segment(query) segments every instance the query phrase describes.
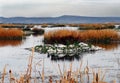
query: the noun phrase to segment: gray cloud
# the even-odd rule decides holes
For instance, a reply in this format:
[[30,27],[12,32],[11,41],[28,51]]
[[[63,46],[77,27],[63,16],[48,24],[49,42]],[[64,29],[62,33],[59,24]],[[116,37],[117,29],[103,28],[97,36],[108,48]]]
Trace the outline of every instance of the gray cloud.
[[118,0],[75,0],[77,1],[73,0],[43,0],[39,1],[39,0],[35,2],[36,1],[31,1],[31,2],[27,0],[28,1],[18,3],[16,2],[12,4],[13,3],[6,3],[6,5],[4,1],[4,5],[0,6],[0,16],[5,16],[9,17],[14,16],[32,16],[30,17],[34,16],[36,17],[43,16],[55,16],[68,15],[72,15],[89,16],[120,16],[120,1]]

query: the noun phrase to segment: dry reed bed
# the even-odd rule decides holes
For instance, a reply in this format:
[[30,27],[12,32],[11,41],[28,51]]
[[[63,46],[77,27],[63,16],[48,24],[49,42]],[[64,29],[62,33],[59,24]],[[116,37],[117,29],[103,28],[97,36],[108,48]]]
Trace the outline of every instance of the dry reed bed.
[[52,31],[44,34],[44,42],[47,43],[59,43],[66,44],[67,42],[71,43],[80,42],[85,42],[100,43],[104,43],[114,41],[118,41],[120,40],[120,36],[118,34],[115,30],[106,29],[104,30],[94,30],[80,31],[65,30]]
[[31,24],[0,24],[0,27],[3,28],[25,28],[23,27],[27,25],[29,27],[33,27],[35,25]]
[[76,27],[81,27],[78,29],[82,30],[81,29],[83,30],[94,29],[111,29],[115,28],[114,24],[115,26],[115,23],[109,23],[105,24],[101,23],[95,23],[93,24],[69,24],[69,26]]
[[83,29],[111,29],[115,28],[114,24],[113,23],[110,23],[106,24],[80,24],[80,27]]
[[20,29],[11,29],[13,28],[10,29],[0,28],[0,39],[3,40],[1,39],[6,39],[10,40],[11,39],[16,40],[17,39],[21,39],[23,35],[23,31]]

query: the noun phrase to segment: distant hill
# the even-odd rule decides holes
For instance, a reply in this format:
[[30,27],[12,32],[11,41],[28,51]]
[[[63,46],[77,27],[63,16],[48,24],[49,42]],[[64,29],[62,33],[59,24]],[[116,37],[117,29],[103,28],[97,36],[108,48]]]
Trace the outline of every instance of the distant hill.
[[31,24],[29,23],[35,24],[50,23],[98,23],[113,22],[119,22],[120,24],[120,17],[91,17],[79,16],[65,15],[64,16],[56,17],[9,17],[11,18],[0,17],[0,23],[20,23]]

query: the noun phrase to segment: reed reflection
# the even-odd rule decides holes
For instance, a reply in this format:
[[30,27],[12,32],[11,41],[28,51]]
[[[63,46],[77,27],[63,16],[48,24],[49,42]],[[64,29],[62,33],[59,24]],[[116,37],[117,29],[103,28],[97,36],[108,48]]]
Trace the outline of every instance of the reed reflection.
[[90,54],[95,53],[95,51],[91,51],[93,52],[89,52],[77,54],[72,53],[70,54],[61,54],[63,53],[59,54],[55,55],[57,54],[48,54],[47,57],[51,59],[53,61],[72,61],[77,60],[77,61],[81,60],[86,53],[92,53]]
[[10,46],[8,45],[13,46],[18,46],[22,44],[23,43],[22,40],[0,40],[0,47],[6,46]]
[[110,50],[117,49],[119,45],[119,43],[111,43],[107,44],[95,44],[93,45],[98,46],[104,48],[106,50]]

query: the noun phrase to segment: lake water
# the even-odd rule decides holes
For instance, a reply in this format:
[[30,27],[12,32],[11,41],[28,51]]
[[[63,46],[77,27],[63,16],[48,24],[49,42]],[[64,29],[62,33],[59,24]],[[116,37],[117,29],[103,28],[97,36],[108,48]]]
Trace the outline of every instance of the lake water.
[[[55,76],[60,74],[59,71],[58,64],[59,64],[62,71],[65,67],[65,69],[69,69],[70,67],[71,62],[72,64],[73,71],[74,71],[80,67],[81,60],[83,62],[82,69],[83,70],[88,65],[91,70],[89,71],[92,71],[92,67],[96,72],[99,68],[100,69],[104,72],[108,71],[107,72],[105,76],[105,81],[109,82],[116,79],[117,83],[120,83],[120,44],[119,44],[113,43],[115,44],[105,45],[98,45],[103,47],[107,49],[96,51],[97,52],[85,53],[76,57],[71,57],[69,58],[67,57],[63,59],[54,59],[46,54],[42,54],[35,52],[34,55],[33,65],[40,61],[40,66],[37,66],[37,70],[40,71],[42,71],[43,62],[44,60],[45,75],[46,77],[51,75]],[[43,43],[42,41],[44,37],[42,36],[35,36],[31,35],[25,37],[27,38],[21,41],[0,41],[0,76],[2,72],[5,65],[7,65],[7,69],[6,67],[7,72],[11,69],[15,75],[16,76],[18,76],[20,74],[25,72],[28,66],[28,59],[31,54],[32,54],[31,51],[24,49],[26,48],[33,47],[40,44],[44,44]],[[47,27],[46,32],[50,30]],[[33,72],[35,69],[35,67],[33,67]],[[38,77],[40,76],[38,75],[37,75]],[[33,75],[34,77],[34,74]],[[6,79],[7,81],[7,78]]]

